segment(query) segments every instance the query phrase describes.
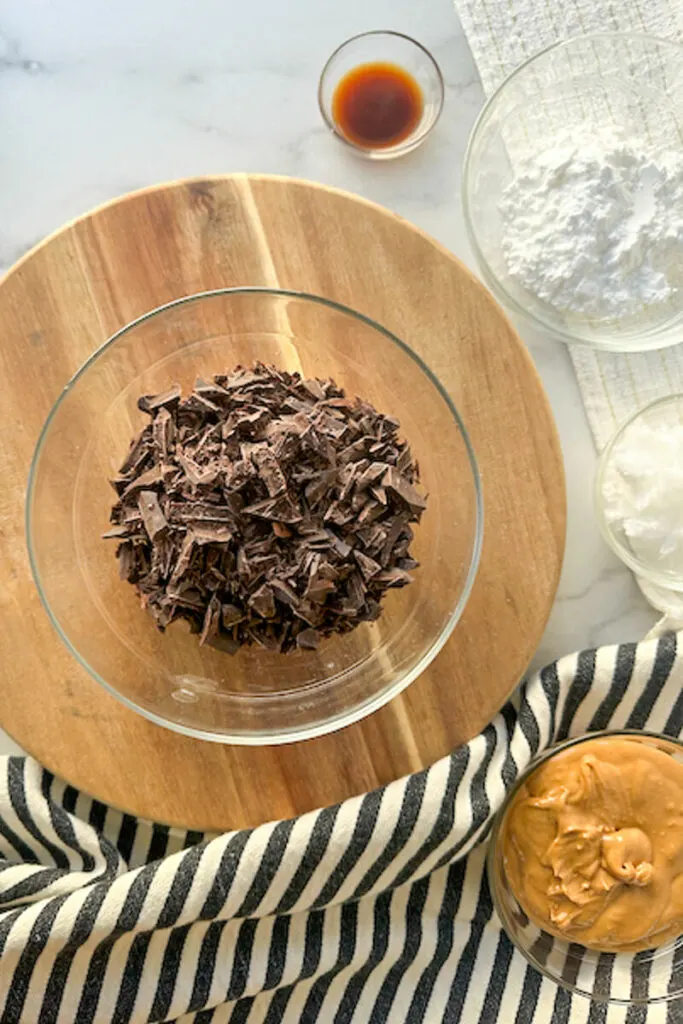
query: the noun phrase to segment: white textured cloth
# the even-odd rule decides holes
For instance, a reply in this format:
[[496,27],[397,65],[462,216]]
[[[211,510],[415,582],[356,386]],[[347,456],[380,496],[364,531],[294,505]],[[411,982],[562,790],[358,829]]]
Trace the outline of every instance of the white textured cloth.
[[[454,0],[486,93],[491,93],[514,68],[553,42],[586,33],[605,31],[636,31],[683,42],[683,0]],[[598,450],[602,448],[620,424],[640,407],[659,397],[683,390],[683,344],[674,348],[650,353],[604,353],[582,346],[574,346],[570,350],[587,414]]]

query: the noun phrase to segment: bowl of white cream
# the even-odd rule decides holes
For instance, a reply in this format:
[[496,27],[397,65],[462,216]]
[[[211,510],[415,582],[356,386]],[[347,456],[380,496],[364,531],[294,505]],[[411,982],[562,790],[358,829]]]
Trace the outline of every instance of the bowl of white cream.
[[595,504],[599,526],[606,541],[624,563],[633,570],[645,595],[655,607],[674,617],[683,619],[683,394],[676,394],[655,401],[641,409],[621,426],[601,454],[595,482]]
[[463,205],[469,238],[485,282],[504,305],[563,340],[618,351],[656,349],[680,342],[683,322],[683,47],[636,33],[601,33],[563,41],[537,54],[512,73],[487,102],[472,130],[463,173]]

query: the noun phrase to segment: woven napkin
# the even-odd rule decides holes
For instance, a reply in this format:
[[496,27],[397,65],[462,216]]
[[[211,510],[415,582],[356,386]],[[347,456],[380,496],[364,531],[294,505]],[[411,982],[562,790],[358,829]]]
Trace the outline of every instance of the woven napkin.
[[[585,33],[605,31],[636,31],[683,42],[683,0],[523,0],[454,0],[485,90],[489,94],[522,62],[553,42]],[[675,392],[683,392],[683,345],[651,353],[604,353],[582,346],[571,346],[570,351],[588,417],[597,447],[601,449],[624,420],[650,401]]]
[[[184,1024],[405,1024],[682,1024],[682,1001],[626,1009],[570,995],[536,972],[512,946],[495,915],[485,871],[483,841],[507,790],[535,754],[557,739],[607,727],[648,729],[679,737],[683,728],[683,638],[671,633],[660,640],[580,652],[551,665],[527,682],[484,732],[430,768],[378,790],[298,818],[217,836],[174,830],[132,818],[79,793],[27,758],[0,758],[0,1020],[6,1024],[141,1024],[152,1021]],[[630,974],[642,954],[581,965],[581,983],[595,983],[604,996],[666,998],[670,987],[682,987],[680,950],[662,953],[657,972]],[[552,956],[553,941],[541,938],[546,955]]]

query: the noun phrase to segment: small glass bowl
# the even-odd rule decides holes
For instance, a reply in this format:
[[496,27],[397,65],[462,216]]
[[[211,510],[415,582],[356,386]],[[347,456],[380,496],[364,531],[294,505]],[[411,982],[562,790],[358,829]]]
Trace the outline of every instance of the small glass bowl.
[[[444,103],[444,82],[439,65],[427,49],[411,37],[394,31],[375,30],[352,37],[340,45],[330,57],[324,67],[319,81],[318,100],[322,117],[329,128],[342,142],[364,157],[375,160],[387,160],[407,154],[416,148],[426,139],[438,120]],[[362,65],[375,62],[384,62],[399,66],[416,80],[422,91],[423,107],[421,119],[410,135],[394,145],[379,147],[364,146],[347,136],[336,122],[333,112],[333,98],[340,81],[350,71]]]
[[[620,469],[620,456],[628,444],[628,436],[632,429],[643,424],[654,427],[669,429],[674,426],[683,428],[683,394],[675,394],[655,401],[638,411],[619,428],[602,453],[597,468],[594,492],[594,501],[598,525],[606,542],[623,562],[636,574],[639,583],[648,600],[657,608],[683,618],[683,573],[668,568],[656,560],[648,557],[645,546],[638,547],[627,537],[622,524],[607,517],[606,490],[613,481],[625,479]],[[679,496],[672,495],[671,500],[679,506],[680,515],[683,520],[683,505]]]
[[[317,296],[275,289],[247,287],[212,291],[181,298],[140,317],[113,335],[78,371],[56,401],[38,441],[29,477],[26,518],[30,563],[40,597],[62,641],[94,679],[131,708],[159,724],[199,739],[246,745],[275,744],[319,736],[359,720],[391,700],[421,674],[446,643],[465,607],[477,571],[482,539],[482,497],[474,453],[456,408],[437,378],[404,342],[360,313]],[[309,377],[332,378],[352,396],[361,395],[383,412],[396,417],[420,464],[421,482],[430,499],[410,550],[420,563],[411,586],[388,593],[380,617],[344,635],[329,637],[316,651],[299,650],[286,654],[245,646],[232,656],[199,644],[183,623],[176,623],[162,635],[128,583],[119,580],[115,546],[102,538],[115,496],[109,481],[116,474],[132,437],[148,422],[136,405],[139,395],[161,392],[177,382],[187,394],[197,379],[260,360]]]
[[510,275],[504,254],[504,226],[500,208],[501,197],[524,161],[547,150],[561,137],[568,137],[587,123],[594,132],[615,129],[630,139],[639,138],[649,154],[664,150],[683,154],[683,47],[636,33],[599,33],[559,42],[532,57],[513,72],[487,101],[472,131],[464,163],[462,193],[466,229],[484,281],[497,298],[511,311],[566,342],[577,342],[612,351],[636,351],[662,348],[680,343],[683,320],[683,288],[676,289],[668,300],[638,307],[625,316],[603,318],[559,310],[530,292]]
[[683,977],[678,966],[683,950],[683,936],[659,948],[635,953],[601,953],[574,942],[566,942],[541,929],[530,921],[511,890],[504,871],[503,838],[507,812],[520,788],[541,765],[562,751],[588,741],[621,738],[663,749],[678,761],[683,763],[683,741],[664,735],[636,730],[620,730],[590,733],[555,745],[531,762],[508,793],[493,823],[487,857],[488,878],[494,908],[508,936],[517,949],[536,970],[556,984],[573,993],[598,1002],[624,1006],[663,1003],[681,998],[683,994]]

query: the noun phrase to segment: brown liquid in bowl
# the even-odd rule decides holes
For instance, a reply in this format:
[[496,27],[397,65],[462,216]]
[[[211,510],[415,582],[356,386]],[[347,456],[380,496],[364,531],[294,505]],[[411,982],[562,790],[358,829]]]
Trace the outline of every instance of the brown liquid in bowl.
[[371,148],[383,148],[395,145],[409,137],[418,125],[422,116],[424,105],[422,90],[414,77],[398,65],[387,62],[373,62],[357,66],[341,78],[333,95],[332,110],[334,120],[340,132],[349,140],[359,145]]

